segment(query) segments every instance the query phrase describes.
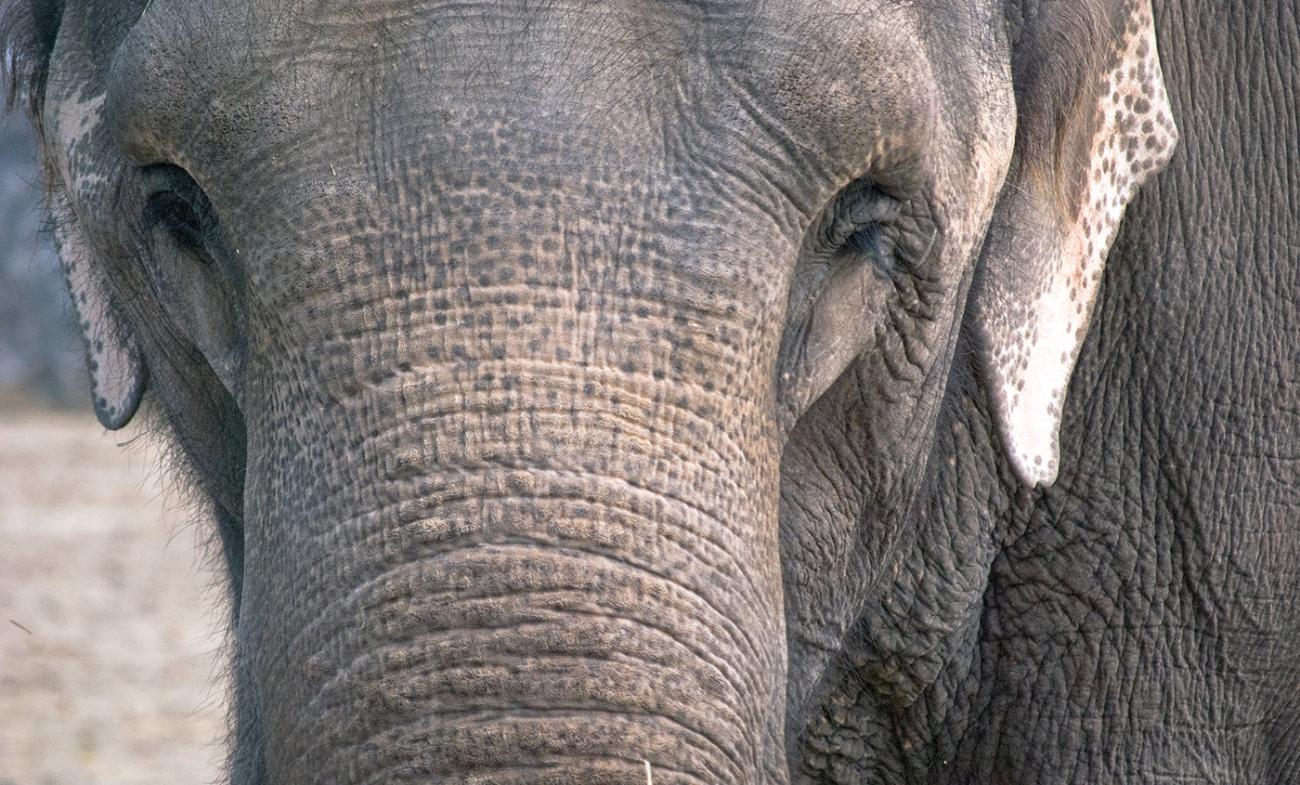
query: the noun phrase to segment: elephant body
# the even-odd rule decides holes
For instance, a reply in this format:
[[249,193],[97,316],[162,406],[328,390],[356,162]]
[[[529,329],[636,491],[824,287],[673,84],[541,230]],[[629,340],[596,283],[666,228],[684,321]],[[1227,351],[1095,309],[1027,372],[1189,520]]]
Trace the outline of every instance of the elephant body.
[[1203,2],[992,0],[960,6],[853,0],[742,3],[556,2],[11,0],[0,13],[12,73],[43,136],[50,210],[88,351],[97,414],[109,429],[124,426],[146,397],[222,543],[233,607],[231,785],[307,783],[893,783],[1290,782],[1300,775],[1297,568],[1300,564],[1298,325],[1297,18],[1294,3],[1245,5],[1223,16]]

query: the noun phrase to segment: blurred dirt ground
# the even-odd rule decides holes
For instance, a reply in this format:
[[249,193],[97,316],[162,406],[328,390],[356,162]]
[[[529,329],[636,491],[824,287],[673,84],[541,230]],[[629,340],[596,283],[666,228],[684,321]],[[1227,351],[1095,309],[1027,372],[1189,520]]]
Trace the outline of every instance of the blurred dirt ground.
[[106,434],[89,414],[51,412],[0,399],[0,785],[183,785],[216,781],[224,728],[219,592],[209,588],[211,573],[201,566],[197,544],[204,534],[163,492],[157,464],[145,448],[117,446],[131,435]]

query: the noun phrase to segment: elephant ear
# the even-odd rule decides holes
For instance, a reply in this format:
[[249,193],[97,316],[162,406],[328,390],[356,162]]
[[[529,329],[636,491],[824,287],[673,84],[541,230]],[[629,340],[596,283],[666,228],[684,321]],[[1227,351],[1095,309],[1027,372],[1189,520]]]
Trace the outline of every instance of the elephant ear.
[[109,272],[89,235],[84,206],[111,203],[106,150],[108,134],[103,115],[104,91],[94,89],[95,76],[104,70],[91,67],[87,48],[73,44],[63,47],[76,80],[61,79],[56,87],[49,75],[69,14],[62,0],[0,0],[0,75],[7,77],[9,106],[24,96],[30,118],[42,141],[47,199],[55,241],[86,348],[94,409],[100,422],[111,431],[123,427],[136,412],[145,388],[146,369],[135,338],[115,305]]
[[1141,183],[1170,159],[1177,138],[1157,53],[1150,0],[1045,0],[1028,4],[1034,11],[1013,20],[1012,67],[1018,118],[1015,154],[986,238],[971,304],[982,376],[990,394],[999,431],[1016,476],[1028,486],[1053,483],[1058,472],[1058,435],[1064,396],[1090,318],[1104,262],[1125,207]]
[[111,289],[104,266],[94,260],[65,194],[58,193],[51,207],[56,247],[86,346],[87,363],[91,378],[93,408],[101,424],[110,431],[120,429],[129,422],[139,405],[145,388],[146,372],[139,348],[125,321],[118,314],[111,297]]

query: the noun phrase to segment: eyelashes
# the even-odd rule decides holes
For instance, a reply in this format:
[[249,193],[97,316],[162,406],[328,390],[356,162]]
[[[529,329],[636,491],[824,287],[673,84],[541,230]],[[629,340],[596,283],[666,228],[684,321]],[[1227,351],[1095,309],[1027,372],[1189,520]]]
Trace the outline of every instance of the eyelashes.
[[187,173],[178,167],[163,164],[149,167],[144,172],[145,183],[149,192],[142,215],[145,232],[151,235],[162,233],[169,237],[181,250],[194,255],[206,262],[211,261],[211,247],[216,228],[215,214],[205,194]]
[[207,234],[204,223],[195,209],[194,205],[177,194],[171,193],[158,193],[150,196],[146,205],[144,220],[146,231],[151,233],[162,229],[172,237],[182,249],[192,252],[205,252]]
[[860,181],[850,185],[840,194],[826,215],[818,240],[819,250],[833,255],[848,254],[855,255],[868,254],[878,258],[885,250],[884,234],[887,227],[900,218],[903,206],[901,202],[868,183]]

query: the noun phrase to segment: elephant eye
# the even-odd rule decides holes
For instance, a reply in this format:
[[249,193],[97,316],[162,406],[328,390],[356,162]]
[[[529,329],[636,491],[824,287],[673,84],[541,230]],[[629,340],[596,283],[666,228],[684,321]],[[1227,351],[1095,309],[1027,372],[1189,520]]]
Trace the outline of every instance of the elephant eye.
[[183,169],[169,165],[155,165],[144,170],[144,178],[149,194],[147,198],[144,215],[145,231],[151,233],[157,230],[165,231],[181,249],[197,256],[205,262],[210,261],[209,241],[216,227],[215,215],[203,191]]
[[827,253],[854,255],[868,254],[877,259],[881,256],[884,230],[901,215],[903,203],[868,182],[859,181],[852,184],[839,194],[825,217],[819,244]]
[[874,221],[863,225],[854,230],[842,244],[843,249],[848,252],[873,254],[878,256],[882,251],[881,246],[881,225]]

